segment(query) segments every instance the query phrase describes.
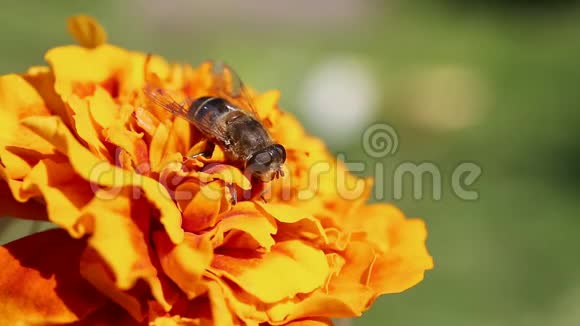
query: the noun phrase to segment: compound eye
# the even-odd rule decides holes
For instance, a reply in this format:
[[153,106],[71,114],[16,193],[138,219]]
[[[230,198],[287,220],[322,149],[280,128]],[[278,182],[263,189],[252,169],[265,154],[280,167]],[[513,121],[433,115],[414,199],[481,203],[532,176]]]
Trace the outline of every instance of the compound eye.
[[278,158],[280,159],[280,163],[284,163],[286,159],[286,152],[285,148],[281,145],[279,144],[275,144],[274,147],[276,151],[277,151],[279,155]]
[[254,162],[257,164],[266,166],[270,164],[271,160],[271,155],[267,152],[263,152],[256,154],[256,156],[254,158]]

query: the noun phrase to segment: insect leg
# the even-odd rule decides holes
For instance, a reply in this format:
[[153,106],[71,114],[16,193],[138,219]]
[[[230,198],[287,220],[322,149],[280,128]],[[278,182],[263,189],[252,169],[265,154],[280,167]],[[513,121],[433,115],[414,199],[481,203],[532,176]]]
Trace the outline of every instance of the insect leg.
[[230,193],[232,198],[231,199],[231,203],[232,205],[236,205],[237,203],[237,192],[233,184],[231,183],[227,183],[226,186]]
[[193,159],[200,156],[205,156],[203,157],[209,158],[212,156],[215,149],[215,144],[211,142],[208,142],[205,150],[199,153],[191,155],[190,158]]
[[261,192],[260,197],[264,203],[264,204],[268,203],[268,202],[265,196],[266,195],[271,191],[271,188],[266,188],[268,189],[265,189]]

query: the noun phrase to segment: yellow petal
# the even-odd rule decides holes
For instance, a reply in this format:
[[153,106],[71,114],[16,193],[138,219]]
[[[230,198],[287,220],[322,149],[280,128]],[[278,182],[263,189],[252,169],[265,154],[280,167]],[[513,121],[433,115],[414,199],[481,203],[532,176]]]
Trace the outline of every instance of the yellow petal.
[[180,288],[191,299],[196,297],[205,290],[200,281],[203,273],[210,263],[213,255],[213,249],[210,242],[207,237],[197,236],[187,232],[183,242],[176,245],[170,242],[166,235],[160,231],[153,234],[153,239],[160,262],[165,272]]
[[69,18],[67,22],[69,32],[81,46],[88,48],[94,48],[102,44],[106,43],[107,36],[103,27],[92,17],[85,15],[77,15]]
[[222,326],[234,326],[233,317],[227,304],[225,295],[222,288],[218,285],[214,283],[208,283],[208,294],[210,301],[212,316],[212,324]]
[[60,152],[66,155],[69,159],[74,171],[84,179],[103,186],[119,189],[125,186],[136,186],[140,188],[148,199],[160,212],[160,219],[173,243],[180,243],[183,238],[183,231],[181,227],[181,216],[177,208],[167,192],[158,182],[145,176],[140,176],[113,166],[106,162],[101,161],[80,144],[76,140],[58,117],[31,117],[21,123],[49,142]]
[[256,111],[257,111],[258,115],[261,119],[268,119],[274,110],[272,110],[276,107],[281,95],[279,91],[273,90],[253,97]]
[[295,240],[278,243],[272,247],[270,252],[263,254],[247,250],[228,250],[221,254],[216,254],[212,263],[211,271],[216,274],[228,278],[261,301],[267,303],[279,301],[283,299],[292,297],[300,293],[308,293],[322,286],[329,272],[329,267],[324,253],[300,241]]
[[[105,199],[100,190],[95,194],[95,198],[83,208],[81,222],[91,236],[88,239],[89,245],[101,258],[113,276],[114,284],[110,284],[98,282],[101,286],[105,286],[109,293],[118,293],[114,290],[130,290],[137,285],[138,280],[144,280],[151,290],[152,295],[165,310],[169,310],[171,306],[170,300],[165,292],[157,270],[153,264],[154,259],[151,255],[148,245],[149,238],[150,208],[144,199],[134,200],[130,198],[132,188],[125,188],[122,192]],[[95,276],[99,280],[103,281],[102,276]]]
[[104,102],[100,101],[97,104],[90,100],[94,97],[85,98],[81,98],[75,95],[69,98],[67,102],[72,112],[72,116],[74,125],[74,129],[79,136],[79,138],[85,142],[88,149],[96,156],[103,159],[111,160],[109,152],[100,138],[102,128],[95,123],[90,113],[90,107],[98,106],[107,111],[113,112],[115,108],[108,107],[104,105]]
[[388,231],[395,224],[403,221],[405,217],[401,210],[392,205],[384,204],[375,204],[362,207],[352,214],[352,218],[349,218],[347,224],[343,227],[353,234],[350,239],[368,242],[374,245],[379,252],[386,252],[389,248],[390,237]]
[[19,122],[23,119],[33,116],[48,116],[50,113],[43,100],[35,89],[26,81],[22,77],[15,75],[0,76],[0,127],[2,131],[0,134],[0,149],[5,150],[4,146],[18,147],[33,150],[41,154],[49,154],[53,153],[48,143],[27,130],[22,130],[19,126]]
[[94,194],[89,183],[75,174],[71,166],[68,162],[59,162],[49,159],[45,159],[37,164],[30,173],[23,181],[21,191],[24,193],[28,193],[32,196],[42,196],[46,204],[49,220],[69,231],[72,236],[78,238],[86,234],[75,227],[80,216],[81,208],[91,200]]
[[83,253],[79,266],[80,272],[84,279],[86,279],[94,288],[98,289],[101,293],[120,306],[135,320],[142,321],[146,312],[144,306],[144,296],[148,295],[147,291],[141,285],[137,291],[130,291],[117,288],[114,277],[104,261],[101,258],[93,249],[88,248]]
[[[259,246],[268,252],[275,242],[271,235],[276,233],[276,224],[273,218],[260,212],[252,202],[240,202],[229,211],[220,216],[220,221],[212,232],[214,245],[216,247],[224,244],[224,234],[234,230],[243,232],[253,238]],[[225,245],[231,248],[231,243]]]
[[129,99],[134,98],[135,92],[140,90],[144,85],[144,69],[146,58],[145,54],[130,52],[126,50],[106,44],[104,44],[94,49],[89,49],[77,46],[65,46],[51,49],[46,53],[45,58],[54,73],[54,89],[62,98],[65,103],[73,93],[81,97],[95,94],[95,90],[100,87],[106,90],[115,98]]
[[147,175],[150,171],[149,154],[147,145],[140,135],[123,127],[118,126],[114,126],[103,130],[103,134],[108,142],[117,146],[116,151],[123,150],[130,158],[132,164],[132,168],[139,173]]
[[374,292],[369,288],[357,283],[349,282],[332,287],[329,292],[318,290],[304,298],[284,301],[270,307],[267,311],[268,315],[274,323],[279,324],[293,320],[315,316],[333,318],[344,318],[357,317],[361,315],[363,310],[367,310],[374,297]]
[[183,210],[183,229],[192,232],[197,232],[214,226],[218,221],[220,211],[226,211],[231,205],[226,198],[225,189],[222,185],[217,182],[213,182],[208,184],[201,184],[195,180],[189,182],[185,182],[179,185],[175,193],[176,199],[181,203],[182,207],[185,206]]
[[287,235],[295,238],[301,236],[312,239],[320,237],[324,242],[328,242],[325,232],[319,220],[314,217],[306,210],[299,206],[295,207],[287,204],[264,203],[257,202],[256,204],[268,214],[281,223],[280,228],[283,233],[280,233],[279,236]]
[[424,277],[425,272],[433,267],[433,260],[427,251],[425,244],[427,233],[425,224],[422,220],[416,219],[408,219],[392,226],[389,231],[389,244],[391,249],[385,254],[378,256],[371,269],[369,277],[369,286],[379,293],[397,293],[405,290],[419,283]]
[[21,76],[37,91],[52,114],[55,115],[60,116],[67,126],[72,127],[72,119],[70,109],[63,101],[60,95],[56,93],[54,86],[55,81],[55,77],[52,70],[48,67],[43,67],[39,68],[33,68]]

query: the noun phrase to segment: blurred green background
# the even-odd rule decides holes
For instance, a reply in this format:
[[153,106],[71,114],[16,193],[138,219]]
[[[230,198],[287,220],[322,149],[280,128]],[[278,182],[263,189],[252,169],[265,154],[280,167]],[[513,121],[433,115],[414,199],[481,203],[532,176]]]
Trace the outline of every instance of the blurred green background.
[[[344,153],[346,161],[366,161],[367,169],[361,174],[372,175],[377,162],[384,164],[385,199],[403,208],[407,215],[426,218],[429,229],[428,245],[437,265],[421,284],[401,294],[382,296],[365,316],[354,321],[354,325],[580,325],[580,261],[578,257],[580,225],[580,146],[578,142],[580,119],[580,5],[573,1],[376,1],[364,0],[308,1],[222,0],[209,3],[181,0],[159,1],[31,1],[21,2],[1,0],[0,19],[0,73],[21,72],[31,65],[43,63],[43,53],[52,46],[71,43],[64,20],[71,14],[86,13],[95,16],[107,28],[111,42],[135,50],[158,53],[172,60],[195,64],[207,58],[224,59],[237,70],[246,82],[259,90],[281,89],[283,108],[296,113],[311,132],[326,139],[335,153]],[[434,199],[426,177],[423,198],[413,199],[413,185],[406,179],[402,198],[394,198],[393,171],[402,162],[431,162],[440,170],[443,184],[441,200]],[[396,129],[399,143],[398,152],[376,159],[368,156],[360,142],[365,127],[376,121],[387,123]],[[450,188],[452,171],[462,162],[475,162],[484,172],[469,189],[479,192],[478,200],[462,200]],[[0,219],[0,241],[5,242],[45,227]]]

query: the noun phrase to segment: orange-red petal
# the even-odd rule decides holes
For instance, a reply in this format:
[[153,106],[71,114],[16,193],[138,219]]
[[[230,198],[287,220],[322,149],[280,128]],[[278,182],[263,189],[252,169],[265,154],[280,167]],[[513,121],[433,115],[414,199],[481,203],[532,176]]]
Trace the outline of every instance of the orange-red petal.
[[101,306],[106,302],[105,298],[100,294],[87,282],[79,275],[79,258],[85,246],[85,241],[72,239],[62,230],[50,230],[14,241],[0,248],[0,263],[2,270],[0,277],[0,325],[32,324],[68,323],[80,320]]

